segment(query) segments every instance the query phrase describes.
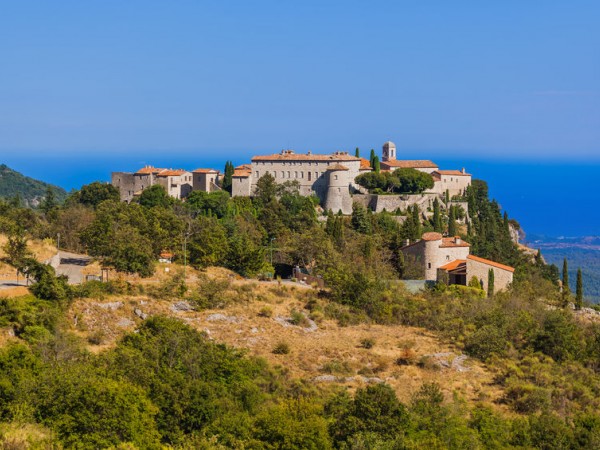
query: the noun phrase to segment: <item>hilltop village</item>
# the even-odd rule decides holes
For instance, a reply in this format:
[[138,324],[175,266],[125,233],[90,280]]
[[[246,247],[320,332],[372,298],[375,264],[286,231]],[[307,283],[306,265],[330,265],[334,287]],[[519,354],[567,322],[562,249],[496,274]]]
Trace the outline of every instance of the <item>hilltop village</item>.
[[[292,150],[283,150],[279,153],[252,157],[250,163],[235,167],[231,175],[231,196],[236,197],[252,197],[262,176],[270,175],[277,184],[292,183],[301,195],[318,197],[323,213],[351,215],[354,204],[361,204],[374,212],[391,211],[405,211],[417,205],[425,218],[431,216],[434,201],[447,208],[458,207],[464,211],[463,224],[468,220],[468,205],[464,198],[466,190],[471,184],[472,176],[464,170],[444,170],[431,160],[398,160],[396,145],[389,140],[382,145],[381,161],[376,157],[369,160],[340,150],[331,154],[297,153]],[[445,236],[437,232],[427,232],[418,241],[405,243],[402,252],[420,271],[419,278],[428,281],[441,281],[447,284],[466,285],[475,277],[483,289],[487,289],[491,276],[496,290],[504,290],[512,283],[514,268],[470,254],[470,244],[455,236]],[[184,199],[193,191],[211,192],[220,191],[225,175],[216,169],[200,168],[193,170],[159,168],[146,166],[133,173],[121,172],[112,173],[111,182],[119,191],[122,202],[130,202],[141,195],[144,190],[154,185],[161,185],[172,198]],[[417,194],[405,194],[373,193],[357,182],[357,177],[368,172],[393,173],[399,169],[411,169],[431,176],[430,187]],[[403,221],[406,217],[399,215],[396,220]]]

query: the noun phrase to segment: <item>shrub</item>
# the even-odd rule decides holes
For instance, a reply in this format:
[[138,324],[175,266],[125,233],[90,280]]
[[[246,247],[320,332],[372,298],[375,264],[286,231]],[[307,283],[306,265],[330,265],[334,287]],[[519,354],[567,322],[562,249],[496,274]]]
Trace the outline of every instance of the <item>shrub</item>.
[[501,329],[492,325],[485,325],[465,339],[465,351],[470,355],[478,358],[484,360],[493,354],[503,355],[508,347],[508,342]]
[[291,353],[290,352],[290,345],[285,342],[280,342],[273,348],[272,352],[273,354],[277,354],[282,355]]
[[272,317],[273,313],[272,307],[266,306],[262,308],[261,308],[259,312],[258,311],[258,316],[261,317],[269,318]]
[[305,315],[301,312],[296,310],[292,310],[291,314],[291,318],[289,320],[290,323],[294,325],[299,326],[305,327],[309,325],[308,320]]
[[362,338],[360,342],[360,347],[364,348],[365,349],[372,349],[375,344],[375,340],[372,338]]

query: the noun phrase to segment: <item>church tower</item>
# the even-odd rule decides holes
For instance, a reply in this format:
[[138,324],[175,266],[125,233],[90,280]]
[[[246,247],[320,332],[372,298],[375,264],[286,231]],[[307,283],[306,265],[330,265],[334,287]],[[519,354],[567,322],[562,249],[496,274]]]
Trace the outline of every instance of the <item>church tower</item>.
[[396,147],[394,143],[390,141],[388,141],[383,144],[382,159],[382,161],[391,161],[396,160]]

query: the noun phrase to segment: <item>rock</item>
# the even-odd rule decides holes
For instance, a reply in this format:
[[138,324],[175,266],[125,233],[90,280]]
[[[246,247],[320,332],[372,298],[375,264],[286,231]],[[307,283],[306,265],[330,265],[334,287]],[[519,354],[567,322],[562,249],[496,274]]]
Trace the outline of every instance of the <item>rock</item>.
[[134,314],[143,320],[147,319],[148,315],[149,314],[144,313],[141,309],[137,308],[134,309]]
[[103,309],[114,310],[116,310],[124,306],[124,302],[117,301],[117,302],[97,303],[95,305]]
[[208,321],[222,321],[230,323],[238,323],[242,322],[242,319],[235,316],[227,316],[223,314],[219,313],[214,313],[206,317],[207,322]]
[[315,382],[333,382],[337,381],[337,378],[333,375],[319,375],[321,376],[314,377],[313,380]]
[[122,318],[124,319],[120,319],[117,323],[117,326],[125,328],[126,327],[132,326],[135,325],[133,321],[129,320],[130,319]]
[[180,301],[171,305],[171,310],[175,312],[187,312],[192,311],[195,309],[186,301]]

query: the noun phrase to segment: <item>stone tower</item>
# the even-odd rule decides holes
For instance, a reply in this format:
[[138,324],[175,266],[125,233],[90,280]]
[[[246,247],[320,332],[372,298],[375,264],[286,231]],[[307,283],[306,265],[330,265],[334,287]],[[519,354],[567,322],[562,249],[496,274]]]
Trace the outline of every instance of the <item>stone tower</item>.
[[389,161],[396,160],[396,147],[394,143],[390,141],[388,141],[383,144],[382,159],[382,161]]
[[352,213],[352,199],[350,195],[349,188],[350,181],[348,178],[349,170],[350,169],[340,164],[335,164],[327,167],[326,171],[327,183],[327,188],[324,206],[325,210],[331,210],[334,214],[341,210],[342,214],[348,215]]

